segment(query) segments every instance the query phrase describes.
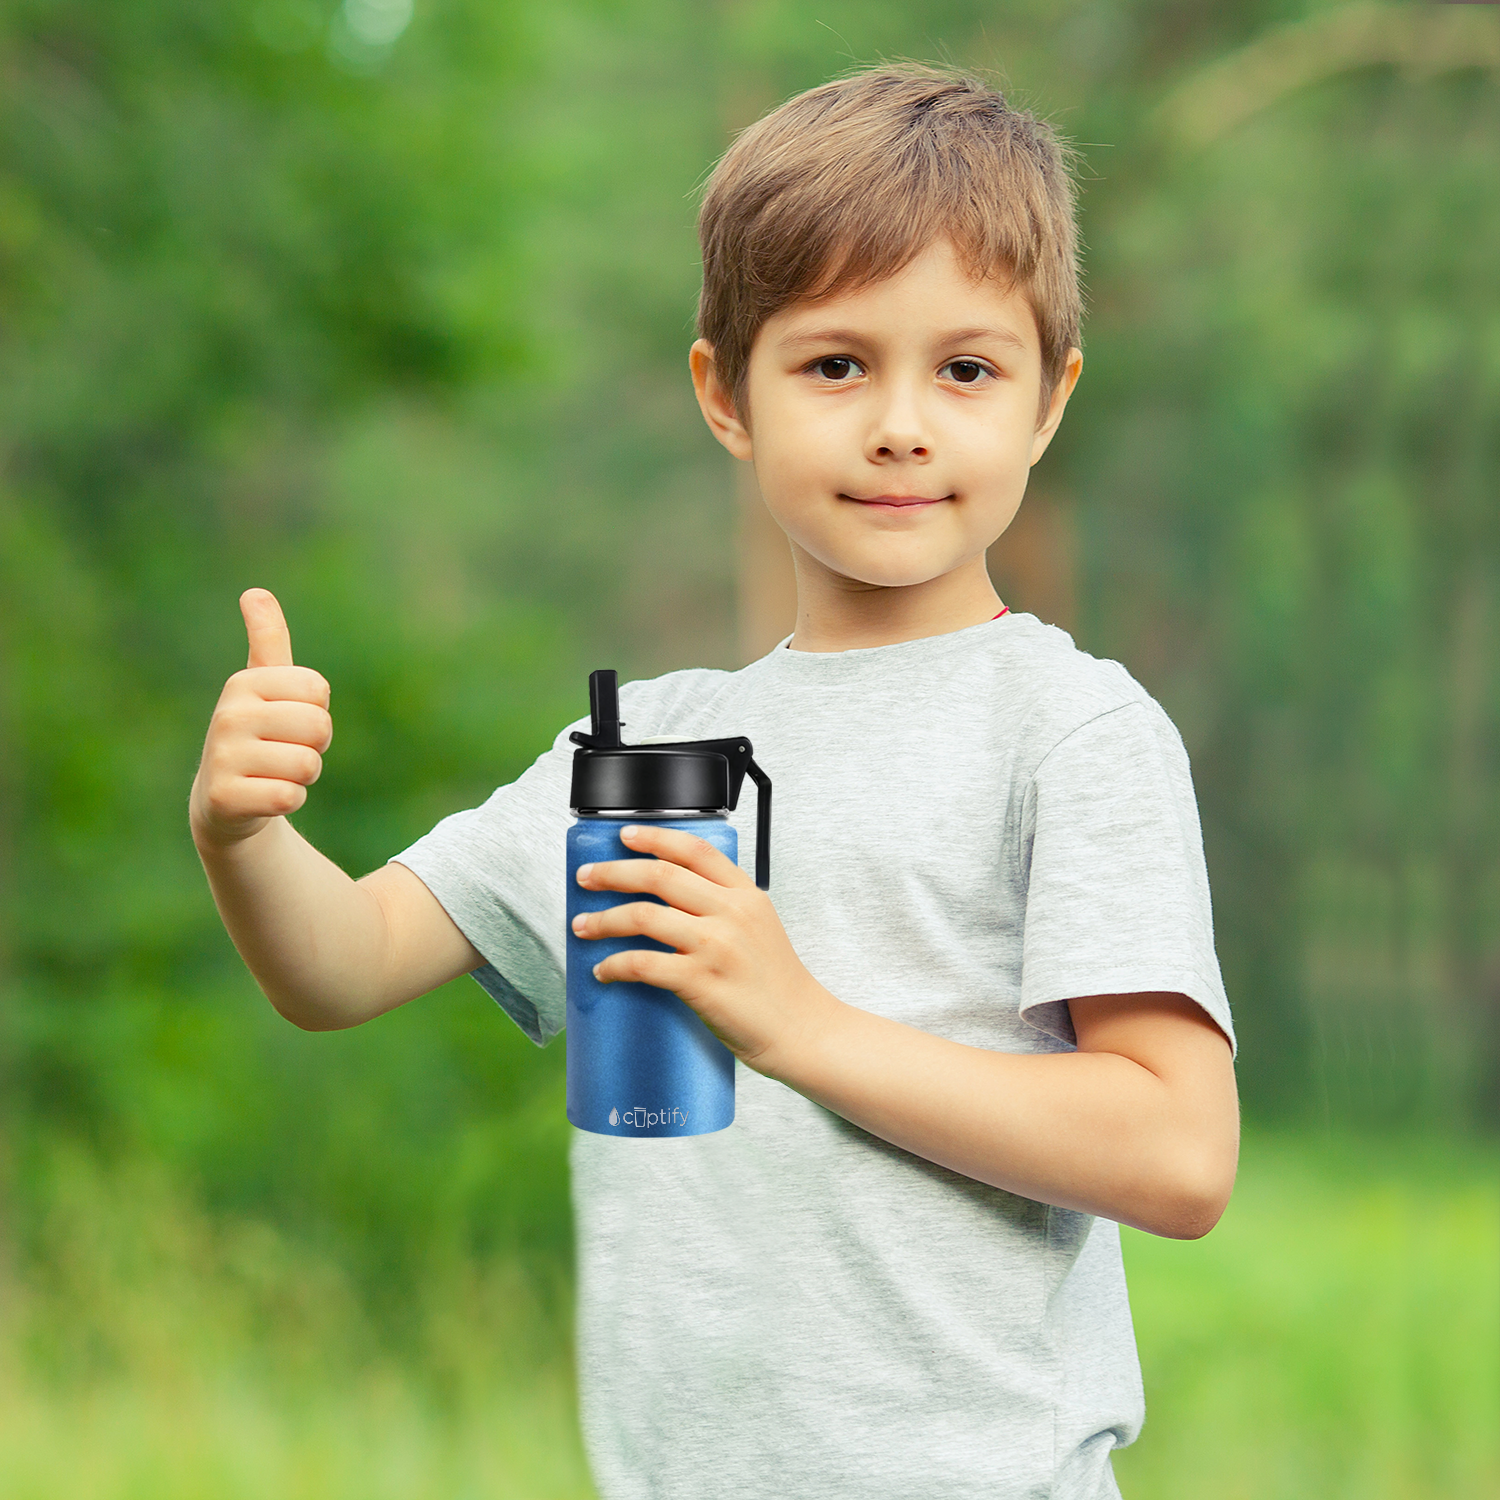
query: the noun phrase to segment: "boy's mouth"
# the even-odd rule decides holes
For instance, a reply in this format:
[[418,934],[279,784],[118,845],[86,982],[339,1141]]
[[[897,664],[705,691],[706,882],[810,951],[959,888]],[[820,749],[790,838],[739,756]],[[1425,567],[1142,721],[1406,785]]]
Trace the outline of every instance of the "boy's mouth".
[[869,497],[846,495],[842,497],[863,505],[891,510],[907,510],[935,505],[954,498],[952,495],[933,497],[918,495],[880,495]]

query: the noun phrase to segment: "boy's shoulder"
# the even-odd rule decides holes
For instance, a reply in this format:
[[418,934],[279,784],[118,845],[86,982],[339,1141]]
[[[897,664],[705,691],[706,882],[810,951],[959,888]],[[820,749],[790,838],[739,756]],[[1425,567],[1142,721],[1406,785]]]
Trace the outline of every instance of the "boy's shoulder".
[[1157,702],[1119,661],[1094,656],[1078,647],[1068,632],[1023,613],[1015,617],[1015,632],[994,642],[993,657],[997,678],[1021,718],[1027,737],[1043,743],[1056,743],[1092,721],[1126,708],[1137,707],[1154,720],[1171,724]]
[[1192,799],[1189,756],[1176,725],[1150,692],[1119,662],[1080,650],[1067,632],[1023,616],[1023,632],[1018,632],[1013,670],[1026,706],[1016,726],[1014,773],[1020,783],[1030,785],[1050,767],[1052,775],[1075,778],[1081,792],[1143,775],[1156,786],[1171,786],[1174,797]]

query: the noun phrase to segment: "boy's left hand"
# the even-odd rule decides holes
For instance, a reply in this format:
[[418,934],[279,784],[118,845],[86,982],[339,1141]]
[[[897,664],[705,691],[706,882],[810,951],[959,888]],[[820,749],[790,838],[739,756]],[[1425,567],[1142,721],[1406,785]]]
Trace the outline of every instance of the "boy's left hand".
[[577,878],[584,888],[648,894],[667,904],[632,902],[575,917],[572,931],[582,939],[646,936],[676,950],[670,954],[648,949],[622,951],[602,960],[593,971],[600,981],[638,981],[674,992],[698,1014],[711,1032],[748,1066],[771,1074],[776,1056],[810,1036],[837,1003],[798,959],[768,894],[713,844],[680,830],[633,824],[621,831],[625,846],[655,858],[608,861],[580,867]]

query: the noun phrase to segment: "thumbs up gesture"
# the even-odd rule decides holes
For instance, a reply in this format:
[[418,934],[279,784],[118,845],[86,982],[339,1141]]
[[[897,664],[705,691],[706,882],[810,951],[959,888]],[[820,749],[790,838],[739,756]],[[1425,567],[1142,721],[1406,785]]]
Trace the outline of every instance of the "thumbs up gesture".
[[294,665],[288,628],[279,603],[267,589],[249,589],[239,599],[249,641],[248,667],[228,678],[212,717],[190,799],[190,821],[197,844],[224,847],[254,836],[273,818],[298,810],[306,800],[306,788],[318,779],[332,734],[329,684],[317,671]]

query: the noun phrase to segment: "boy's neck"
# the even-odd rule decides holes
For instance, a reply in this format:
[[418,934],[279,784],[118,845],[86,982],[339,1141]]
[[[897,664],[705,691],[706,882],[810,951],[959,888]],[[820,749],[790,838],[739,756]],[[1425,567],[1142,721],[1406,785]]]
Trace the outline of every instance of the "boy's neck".
[[797,578],[798,606],[796,629],[788,647],[801,652],[828,653],[881,646],[952,633],[989,620],[1004,608],[987,573],[982,555],[940,577],[913,585],[897,587],[874,585],[836,574],[793,542],[792,549]]

